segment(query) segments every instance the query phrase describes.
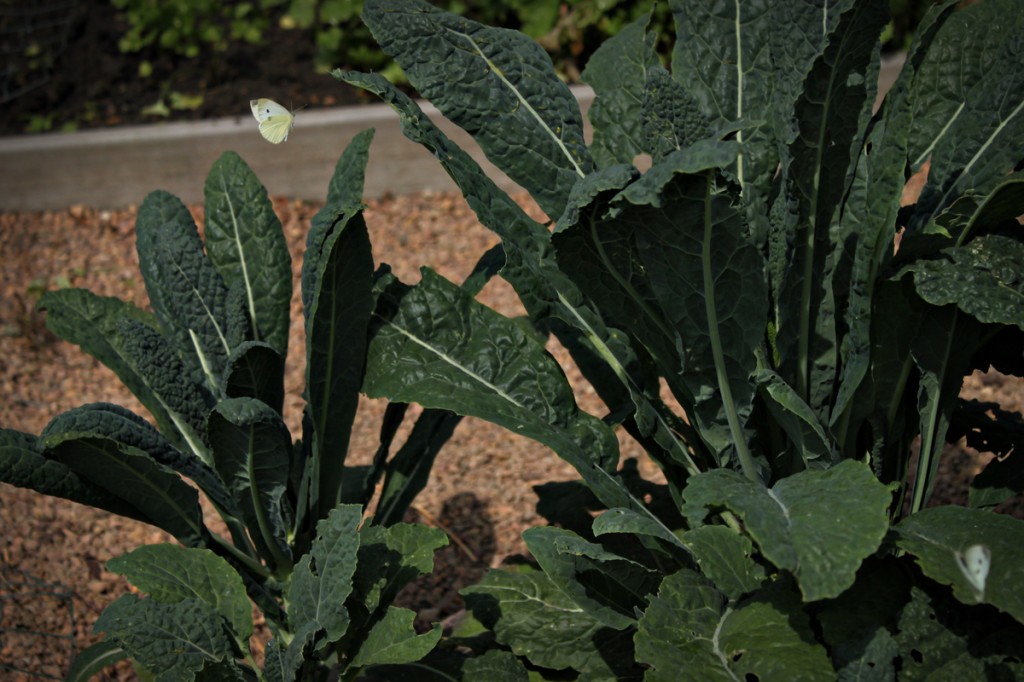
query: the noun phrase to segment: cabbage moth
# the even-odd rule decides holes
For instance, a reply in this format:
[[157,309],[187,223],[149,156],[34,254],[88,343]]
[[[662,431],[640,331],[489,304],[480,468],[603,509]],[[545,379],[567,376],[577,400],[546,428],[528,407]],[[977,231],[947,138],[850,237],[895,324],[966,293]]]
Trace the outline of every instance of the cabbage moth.
[[259,123],[259,130],[262,136],[271,143],[278,144],[286,140],[291,129],[294,124],[294,113],[272,100],[264,98],[250,100],[250,104],[253,115]]
[[964,576],[972,586],[976,600],[980,602],[984,597],[985,586],[991,563],[991,552],[989,548],[983,545],[973,545],[960,552],[954,552],[957,563]]

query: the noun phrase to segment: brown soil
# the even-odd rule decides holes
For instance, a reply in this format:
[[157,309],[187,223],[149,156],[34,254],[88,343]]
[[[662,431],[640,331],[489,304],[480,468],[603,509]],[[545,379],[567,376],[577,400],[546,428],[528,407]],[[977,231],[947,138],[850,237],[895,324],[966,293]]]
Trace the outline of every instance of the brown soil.
[[[49,333],[34,306],[44,290],[70,285],[146,305],[134,245],[134,210],[110,211],[75,206],[59,212],[0,214],[0,425],[37,434],[54,415],[86,402],[109,401],[145,413],[112,373],[89,356]],[[172,112],[172,119],[197,119],[248,111],[247,100],[260,95],[296,105],[343,105],[361,101],[352,89],[312,70],[312,41],[307,33],[271,28],[274,60],[254,46],[236,46],[216,60],[173,59],[152,53],[126,57],[116,47],[123,25],[108,1],[83,0],[67,46],[45,85],[4,105],[0,135],[21,133],[35,116],[50,116],[53,129],[151,122],[140,110],[171,90],[204,96],[198,110]],[[92,624],[104,607],[128,589],[126,582],[105,570],[105,562],[142,544],[170,541],[169,536],[146,525],[0,483],[0,679],[31,680],[62,676],[73,653],[93,642]],[[571,468],[543,447],[487,423],[466,418],[436,462],[430,482],[408,518],[445,529],[454,541],[437,555],[434,572],[404,591],[399,602],[418,611],[420,624],[442,619],[462,608],[458,591],[507,557],[525,551],[520,532],[537,522],[535,484],[577,478]],[[366,214],[377,259],[389,262],[404,281],[416,282],[420,265],[427,265],[458,281],[496,239],[478,224],[460,196],[423,194],[370,202]],[[965,503],[967,484],[988,458],[959,445],[948,449],[933,503]],[[965,394],[1022,411],[1024,384],[994,373],[976,374],[965,383]],[[280,199],[274,203],[285,229],[298,273],[308,222],[318,206]],[[384,404],[364,398],[356,421],[350,463],[370,461]],[[288,365],[286,419],[297,434],[304,369],[302,329],[293,328]],[[522,312],[508,286],[497,280],[486,287],[480,299],[505,314]],[[552,349],[567,370],[583,408],[600,415],[603,408],[558,347]],[[140,79],[137,66],[144,57],[154,64],[154,75]],[[129,669],[121,665],[109,679],[134,679]],[[623,439],[624,457],[639,457],[635,444]],[[641,456],[637,464],[644,474],[654,475],[650,463]],[[297,285],[292,320],[301,314]],[[1022,516],[1020,505],[1004,510]],[[192,207],[201,222],[202,207]]]
[[[147,305],[134,246],[134,210],[101,211],[77,206],[65,211],[0,215],[0,253],[4,254],[0,319],[0,425],[37,434],[54,415],[86,402],[107,401],[145,412],[111,372],[77,348],[52,336],[34,307],[43,289],[69,285]],[[71,641],[54,639],[58,635],[73,636],[75,651],[92,642],[91,627],[102,608],[127,589],[125,582],[103,569],[106,561],[141,544],[169,541],[169,537],[150,527],[72,503],[0,484],[0,528],[4,528],[0,556],[0,664],[59,675],[66,665]],[[487,568],[524,549],[519,533],[538,521],[533,485],[576,478],[571,468],[541,446],[485,423],[467,418],[438,459],[430,482],[409,518],[448,530],[454,542],[436,555],[436,572],[407,589],[400,602],[419,611],[423,624],[446,617],[462,607],[457,590],[478,580]],[[460,196],[427,194],[371,202],[365,213],[377,259],[389,262],[404,281],[417,282],[420,265],[428,265],[450,279],[460,280],[496,238],[478,224]],[[287,378],[286,419],[294,433],[299,433],[304,365],[301,324],[292,328]],[[369,463],[376,445],[383,402],[364,399],[357,420],[349,462]],[[277,199],[274,206],[283,223],[298,274],[308,224],[317,206]],[[482,301],[508,315],[523,312],[512,290],[496,279],[481,294]],[[51,584],[67,598],[34,599],[21,583],[28,578]],[[578,397],[590,411],[602,412],[592,392]],[[292,320],[302,317],[297,278]],[[47,634],[14,636],[10,629],[19,627]],[[201,220],[201,206],[192,211]]]
[[[64,211],[0,215],[0,248],[4,265],[0,285],[0,425],[37,434],[54,415],[86,402],[110,401],[143,413],[141,407],[110,371],[82,351],[50,334],[34,305],[44,289],[71,285],[146,305],[134,244],[134,209],[113,212],[76,206]],[[106,561],[141,544],[171,540],[153,527],[0,483],[0,679],[40,679],[11,671],[3,666],[60,676],[72,654],[92,642],[91,625],[104,607],[129,588],[123,580],[104,569]],[[519,533],[539,522],[533,486],[550,481],[577,479],[572,469],[545,448],[487,423],[467,418],[438,458],[429,484],[409,517],[448,531],[454,541],[437,555],[435,572],[404,591],[400,603],[419,611],[421,624],[441,619],[462,608],[458,589],[479,579],[486,569],[525,549]],[[450,279],[460,279],[495,238],[478,224],[461,197],[447,194],[424,194],[372,201],[365,212],[377,259],[389,262],[404,281],[416,282],[420,265],[428,265]],[[988,458],[956,445],[948,449],[934,503],[966,503],[966,484]],[[975,374],[966,381],[965,393],[1020,411],[1024,394],[1022,383],[996,374]],[[292,330],[287,380],[286,419],[297,434],[304,370],[302,329],[298,324]],[[279,199],[274,206],[282,220],[298,273],[308,223],[317,206]],[[350,462],[369,462],[375,447],[383,403],[364,399],[356,424]],[[481,294],[482,301],[508,315],[522,312],[515,295],[503,281],[494,280]],[[603,407],[558,348],[553,349],[577,390],[583,408],[600,415]],[[625,457],[638,457],[637,447],[623,439]],[[654,474],[648,459],[640,457],[637,464],[646,475]],[[301,315],[297,285],[293,302],[293,321]],[[122,666],[115,679],[131,679],[131,673]],[[1006,510],[1022,517],[1020,505]],[[200,222],[202,207],[192,207]]]

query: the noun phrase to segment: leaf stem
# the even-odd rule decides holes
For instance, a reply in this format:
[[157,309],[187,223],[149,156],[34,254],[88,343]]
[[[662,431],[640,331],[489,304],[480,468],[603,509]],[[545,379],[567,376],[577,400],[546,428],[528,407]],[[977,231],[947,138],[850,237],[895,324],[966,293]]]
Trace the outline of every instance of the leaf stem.
[[719,390],[732,438],[742,469],[749,480],[760,483],[756,465],[748,448],[739,419],[727,373],[722,340],[718,319],[715,280],[711,267],[712,259],[711,248],[713,228],[711,191],[714,171],[710,170],[705,173],[706,178],[704,204],[704,232],[702,242],[702,266],[705,312]]
[[943,442],[937,442],[938,419],[941,413],[940,397],[942,393],[942,386],[946,372],[950,369],[949,363],[959,312],[954,306],[950,333],[946,335],[942,360],[939,365],[944,373],[936,375],[936,393],[921,429],[921,439],[917,470],[915,477],[911,505],[909,513],[913,514],[922,509],[926,501],[926,495],[930,495],[932,486],[932,460],[941,457]]
[[232,555],[237,560],[252,572],[265,578],[271,577],[270,572],[263,566],[257,562],[251,557],[244,553],[232,544],[227,542],[217,534],[209,533],[217,545]]
[[[643,394],[614,354],[604,341],[569,302],[559,290],[557,294],[559,300],[569,313],[573,315],[593,347],[611,368],[629,392],[634,403],[643,398]],[[677,438],[673,429],[666,423],[659,412],[652,407],[655,417],[663,428],[664,432],[671,440],[673,450],[677,459],[681,459],[690,475],[695,475],[701,471],[692,458],[684,442]],[[606,260],[606,267],[614,272],[614,268]]]

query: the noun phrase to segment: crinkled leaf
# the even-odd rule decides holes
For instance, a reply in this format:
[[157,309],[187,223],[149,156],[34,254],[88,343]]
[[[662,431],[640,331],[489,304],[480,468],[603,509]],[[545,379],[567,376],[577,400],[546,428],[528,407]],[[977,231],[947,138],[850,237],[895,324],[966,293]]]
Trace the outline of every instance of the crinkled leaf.
[[473,682],[478,680],[490,682],[528,682],[530,676],[524,666],[516,656],[507,650],[491,649],[480,655],[470,656],[449,649],[435,648],[428,656],[412,664],[374,666],[360,672],[360,680],[367,682],[391,682],[395,680],[415,680],[419,682]]
[[264,674],[268,682],[285,682],[294,679],[295,670],[287,670],[284,666],[284,658],[279,637],[274,637],[266,644],[264,655]]
[[[600,170],[577,183],[553,239],[560,268],[594,301],[600,302],[603,317],[628,332],[636,344],[650,354],[662,373],[669,378],[674,392],[685,394],[687,389],[674,379],[680,363],[675,342],[649,283],[639,267],[633,231],[629,227],[611,218],[609,202],[622,189],[636,179],[637,173],[631,166],[619,165]],[[629,355],[615,352],[621,346],[629,347],[629,336],[609,327],[605,352],[600,355],[614,368],[628,399],[636,409],[635,420],[642,433],[650,436],[661,449],[648,449],[662,468],[670,471],[683,469],[679,479],[700,470],[696,462],[706,459],[703,444],[690,425],[678,419],[661,403],[657,388],[644,387],[646,382],[638,363],[623,363],[618,360]],[[697,452],[691,456],[687,443]]]
[[[309,626],[315,631],[323,630],[325,643],[335,642],[345,634],[351,618],[343,603],[353,589],[352,577],[356,569],[360,538],[357,528],[361,520],[361,508],[356,505],[339,505],[317,524],[317,535],[308,554],[303,555],[296,564],[288,590],[289,620],[295,630]],[[297,645],[294,641],[289,648]]]
[[1024,83],[1024,71],[1020,67],[1024,36],[1024,18],[1015,0],[985,0],[952,13],[942,25],[918,69],[912,90],[914,123],[909,142],[908,155],[913,170],[931,158],[928,181],[918,201],[912,225],[924,225],[962,194],[973,191],[985,194],[1003,181],[1020,161],[1020,140],[1024,132],[1024,100],[1020,96]]
[[753,547],[750,540],[736,531],[725,526],[710,525],[689,530],[682,535],[682,540],[692,554],[700,569],[701,573],[712,581],[717,589],[731,599],[735,600],[758,589],[765,580],[766,574],[765,568],[752,560]]
[[1024,329],[1024,275],[1019,267],[1024,260],[1024,245],[1019,240],[999,235],[987,235],[976,238],[963,246],[945,249],[939,258],[919,261],[906,268],[914,274],[914,282],[917,292],[923,299],[936,306],[952,304],[984,323],[1011,325]]
[[899,651],[898,644],[888,629],[880,627],[861,641],[841,643],[833,652],[834,657],[844,655],[842,666],[837,665],[837,682],[860,682],[864,680],[872,680],[880,682],[896,682],[896,673],[895,660]]
[[648,595],[656,590],[660,576],[635,562],[605,549],[601,545],[587,541],[570,531],[553,527],[532,527],[523,532],[523,538],[531,553],[554,584],[588,614],[605,625],[617,630],[623,630],[635,624],[634,609],[642,610],[646,604]]
[[[953,586],[953,595],[966,604],[989,603],[1024,623],[1024,592],[1020,589],[1024,576],[1024,521],[986,511],[955,506],[943,506],[926,509],[911,515],[895,527],[898,546],[915,556],[925,575],[943,584]],[[957,561],[956,555],[975,545],[987,547],[991,554],[990,567],[980,590],[976,589],[964,574]]]
[[644,679],[650,682],[689,680],[717,680],[756,679],[768,681],[811,680],[834,680],[834,672],[823,647],[815,642],[808,618],[795,594],[777,586],[763,590],[737,605],[729,605],[725,597],[701,576],[684,568],[664,579],[658,594],[642,616],[635,636],[637,659],[649,666]]
[[123,407],[108,403],[94,403],[75,408],[56,417],[46,426],[42,434],[44,438],[51,433],[58,433],[65,437],[94,437],[107,438],[136,448],[146,453],[156,462],[192,480],[221,508],[233,514],[236,508],[218,474],[197,457],[179,451],[158,431],[147,421]]
[[[506,646],[535,665],[555,669],[571,668],[578,671],[588,680],[591,675],[616,677],[610,664],[628,665],[634,657],[628,633],[620,633],[607,627],[589,615],[556,587],[545,574],[538,572],[514,572],[492,569],[479,584],[461,590],[468,606],[478,618],[494,632],[498,642]],[[631,672],[628,667],[617,672],[624,674]]]
[[810,466],[812,462],[819,466],[834,463],[836,450],[830,436],[813,411],[799,396],[777,373],[766,369],[758,372],[755,377],[763,400],[775,421],[786,433],[794,462],[794,469],[798,470]]
[[[307,240],[306,253],[310,255],[322,253],[325,240],[332,232],[336,223],[360,211],[363,207],[362,197],[370,143],[373,137],[373,129],[358,133],[345,149],[337,162],[328,187],[327,202],[313,218]],[[304,314],[308,322],[314,295],[318,289],[319,269],[319,256],[315,259],[308,256],[303,261],[301,273],[301,292]]]
[[648,280],[638,266],[634,232],[631,224],[614,219],[611,201],[640,176],[632,166],[616,165],[589,175],[575,186],[566,210],[558,221],[557,229],[552,239],[560,268],[593,300],[600,302],[604,314],[612,322],[638,339],[666,374],[678,366],[678,355],[665,319]]
[[[1015,172],[988,194],[974,190],[969,191],[955,199],[918,233],[913,232],[904,235],[908,240],[908,246],[912,247],[919,242],[926,244],[962,244],[979,235],[1001,232],[1005,235],[1013,235],[1018,228],[1017,218],[1024,210],[1024,175]],[[914,248],[913,255],[921,255],[922,248]],[[924,256],[931,256],[929,252],[924,252]],[[944,237],[946,241],[941,241],[939,237]]]
[[805,600],[812,601],[836,596],[852,584],[861,562],[878,548],[889,527],[888,516],[891,494],[864,464],[846,460],[826,471],[808,470],[783,479],[770,489],[752,482],[733,470],[717,469],[691,478],[685,490],[683,512],[692,528],[699,527],[710,512],[725,508],[742,518],[746,531],[758,545],[764,557],[780,568],[791,571],[796,577]]
[[898,647],[890,631],[895,629],[901,611],[909,598],[911,574],[902,563],[886,557],[880,560],[867,560],[859,572],[855,584],[835,599],[823,601],[817,611],[822,633],[821,640],[830,648],[832,660],[841,680],[881,679],[895,681]]
[[225,631],[223,617],[207,603],[198,599],[190,599],[174,603],[161,603],[153,599],[141,599],[128,593],[107,607],[96,622],[95,630],[120,643],[132,658],[147,669],[160,671],[160,680],[170,682],[190,682],[206,664],[219,662],[232,655],[232,643]]
[[765,119],[758,129],[738,131],[737,140],[745,145],[736,169],[737,177],[747,193],[748,182],[753,189],[769,172],[774,173],[778,158],[765,109],[772,99],[776,74],[769,43],[782,26],[776,24],[769,0],[751,0],[733,3],[708,3],[674,0],[669,3],[675,22],[676,38],[672,56],[672,77],[699,106],[685,117],[691,121],[706,119],[712,128],[719,129],[752,116]]
[[696,101],[664,68],[657,64],[648,70],[644,84],[641,116],[643,148],[658,163],[672,152],[680,150],[709,136],[711,131]]
[[443,530],[415,524],[398,523],[386,528],[375,525],[361,527],[357,571],[353,579],[354,585],[350,602],[357,603],[363,617],[372,616],[384,607],[390,605],[401,589],[413,580],[433,570],[435,551],[448,544],[448,538]]
[[669,529],[655,518],[640,514],[633,510],[620,508],[608,510],[593,520],[592,528],[595,536],[599,536],[612,533],[629,533],[656,537],[678,548],[686,550],[686,545]]
[[129,553],[110,560],[107,565],[108,570],[125,575],[130,582],[157,602],[166,603],[177,603],[185,600],[198,599],[208,604],[230,624],[232,636],[247,648],[252,631],[252,609],[240,576],[226,561],[209,550],[183,547],[170,544],[143,545]]
[[382,664],[398,664],[417,661],[434,648],[441,637],[441,626],[435,625],[429,632],[418,636],[412,625],[416,614],[408,609],[389,606],[383,618],[374,625],[351,662],[351,666],[362,666]]
[[292,565],[288,538],[292,512],[285,497],[288,481],[292,447],[289,432],[280,415],[262,402],[249,398],[229,398],[218,403],[209,420],[209,434],[215,465],[242,513],[253,537],[279,570]]
[[183,445],[209,464],[208,457],[204,443],[206,439],[206,418],[208,410],[216,400],[205,384],[196,382],[174,349],[170,341],[154,329],[131,319],[122,319],[117,323],[122,340],[124,355],[144,379],[169,417]]
[[64,289],[46,292],[40,300],[39,308],[47,312],[46,322],[48,329],[61,338],[76,344],[112,370],[124,384],[152,414],[165,434],[174,433],[171,420],[161,402],[156,396],[125,353],[123,340],[118,322],[122,318],[130,318],[154,328],[157,323],[155,317],[131,304],[112,297],[102,297],[82,289]]
[[218,393],[228,357],[233,349],[227,324],[232,315],[229,306],[228,287],[206,255],[195,224],[187,208],[177,197],[161,190],[149,194],[140,207],[136,225],[137,247],[141,269],[151,304],[163,330],[173,341],[173,347],[185,363],[192,382]]
[[[599,314],[564,274],[555,266],[550,249],[550,235],[546,227],[531,219],[521,207],[495,185],[468,154],[451,142],[408,96],[395,88],[382,76],[335,70],[333,76],[378,95],[399,113],[403,132],[412,140],[425,146],[438,160],[459,186],[483,224],[500,236],[505,260],[501,275],[512,284],[535,324],[542,323],[554,332],[569,350],[584,375],[609,405],[621,405],[628,396],[623,384],[637,360],[624,335],[606,327]],[[609,506],[639,507],[617,480],[608,477],[602,471],[587,481]],[[641,398],[641,390],[632,393]]]
[[525,682],[529,679],[526,670],[516,657],[508,652],[499,650],[490,650],[479,656],[470,659],[463,665],[464,680],[486,679],[495,682]]
[[71,468],[57,460],[46,458],[41,440],[35,436],[13,430],[0,428],[0,481],[16,486],[31,489],[43,494],[62,498],[138,520],[149,522],[148,517],[125,500],[75,473]]
[[[323,224],[324,234],[319,252],[307,252],[305,265],[316,269],[315,284],[307,311],[307,364],[306,371],[308,406],[313,428],[313,459],[317,468],[312,481],[318,486],[318,507],[321,517],[340,500],[342,474],[365,368],[368,324],[373,306],[372,285],[373,261],[369,239],[361,213],[343,213],[333,222]],[[315,225],[310,233],[310,244],[315,243],[314,233],[321,225]]]
[[1020,660],[1020,643],[1024,630],[1019,624],[1009,624],[998,618],[980,618],[955,604],[948,604],[946,599],[930,596],[917,586],[911,589],[911,599],[900,616],[895,637],[898,644],[901,664],[899,680],[922,680],[1019,679],[1024,672],[1024,665]]
[[283,410],[285,359],[281,354],[267,343],[247,341],[237,346],[228,360],[229,366],[225,380],[225,395],[230,398],[248,397],[260,400],[280,414]]
[[665,374],[672,386],[676,376],[686,389],[675,393],[682,399],[693,395],[693,405],[683,407],[699,425],[702,438],[723,462],[744,437],[741,430],[750,416],[755,387],[750,376],[755,368],[755,350],[761,346],[767,321],[768,298],[763,276],[763,258],[754,245],[747,240],[743,218],[728,193],[715,191],[713,170],[734,157],[736,146],[726,143],[698,144],[671,155],[614,198],[610,218],[634,235],[636,254],[646,273],[648,283],[669,329],[661,331],[682,349],[681,367]]
[[383,50],[394,57],[419,93],[432,102],[448,118],[470,133],[493,163],[530,192],[549,216],[560,215],[572,185],[592,169],[591,158],[583,137],[583,122],[577,103],[566,85],[556,76],[549,56],[534,40],[516,31],[489,27],[437,9],[419,0],[366,1],[362,17]]
[[[773,107],[774,123],[780,140],[785,141],[794,134],[797,121],[792,118],[794,103],[803,92],[816,61],[834,36],[836,44],[843,40],[843,33],[839,29],[840,20],[858,0],[839,0],[831,3],[768,3],[768,14],[762,25],[768,34],[774,83]],[[757,25],[751,24],[746,32],[751,37],[758,36]],[[736,69],[735,61],[725,65]]]
[[280,667],[284,676],[284,682],[301,682],[298,678],[298,672],[307,658],[307,652],[316,635],[318,628],[317,624],[313,622],[305,622],[296,629],[293,638],[281,658]]
[[644,103],[649,70],[661,65],[654,49],[655,35],[646,30],[651,17],[649,12],[623,28],[601,45],[588,60],[580,78],[594,89],[595,99],[587,113],[594,130],[591,150],[596,164],[602,168],[617,164],[630,164],[637,155],[645,150],[640,106]]
[[383,397],[479,417],[546,444],[597,486],[608,487],[595,470],[614,471],[619,454],[612,431],[599,421],[578,409],[562,370],[535,337],[515,323],[473,300],[456,286],[425,268],[421,281],[416,287],[393,286],[394,310],[378,315],[378,328],[370,344],[367,374],[363,389],[370,397]]
[[48,456],[64,464],[79,476],[123,499],[141,512],[149,522],[167,531],[185,545],[194,546],[201,545],[206,531],[196,491],[171,470],[153,460],[149,454],[132,445],[107,437],[89,436],[81,437],[48,429],[43,442]]
[[803,90],[789,114],[792,130],[784,133],[781,140],[786,146],[782,161],[782,196],[775,202],[785,209],[778,212],[770,257],[775,278],[773,295],[777,308],[779,372],[821,419],[826,422],[838,366],[837,308],[836,291],[829,285],[835,273],[831,226],[840,218],[839,211],[860,142],[858,132],[867,123],[877,82],[877,39],[888,17],[882,0],[866,0],[818,9],[827,16],[820,18],[819,30],[836,14],[835,34],[813,36],[812,41],[827,40],[802,85]]
[[209,258],[228,286],[239,283],[245,293],[245,305],[251,325],[249,336],[252,340],[268,342],[283,358],[287,353],[292,287],[291,259],[281,226],[265,189],[251,169],[237,153],[229,151],[224,153],[213,165],[204,185],[205,206],[204,237]]
[[[859,151],[855,170],[840,218],[834,258],[840,271],[840,303],[846,305],[843,320],[846,330],[840,345],[840,377],[831,419],[834,424],[847,417],[847,424],[856,422],[848,416],[859,407],[849,405],[874,360],[871,351],[873,331],[872,305],[888,299],[880,293],[875,295],[878,273],[892,253],[898,213],[905,183],[904,171],[907,161],[908,137],[913,126],[912,99],[909,95],[918,67],[943,20],[954,10],[954,2],[929,8],[915,31],[914,41],[896,82],[886,95],[880,119],[873,123]],[[842,432],[836,435],[841,442],[848,440]],[[841,290],[844,280],[848,289]]]
[[360,132],[355,135],[346,147],[336,166],[328,186],[326,204],[341,207],[354,209],[363,207],[363,193],[365,181],[365,170],[369,157],[369,148],[374,136],[375,132],[372,128]]

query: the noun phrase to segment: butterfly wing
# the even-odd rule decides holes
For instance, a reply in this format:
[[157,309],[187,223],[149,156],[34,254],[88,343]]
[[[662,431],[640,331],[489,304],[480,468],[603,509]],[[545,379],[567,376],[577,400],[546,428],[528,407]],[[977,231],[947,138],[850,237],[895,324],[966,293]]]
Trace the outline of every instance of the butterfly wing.
[[987,578],[991,564],[991,552],[989,548],[983,545],[974,545],[961,552],[954,552],[956,560],[961,571],[972,587],[979,602],[983,599]]
[[294,122],[294,115],[288,110],[279,104],[269,99],[262,98],[251,100],[250,104],[253,115],[259,123],[260,134],[271,143],[278,144],[286,140]]
[[263,121],[259,125],[259,131],[265,139],[274,144],[278,144],[287,140],[288,136],[293,125],[294,118],[292,114],[288,113],[283,115],[273,116]]

